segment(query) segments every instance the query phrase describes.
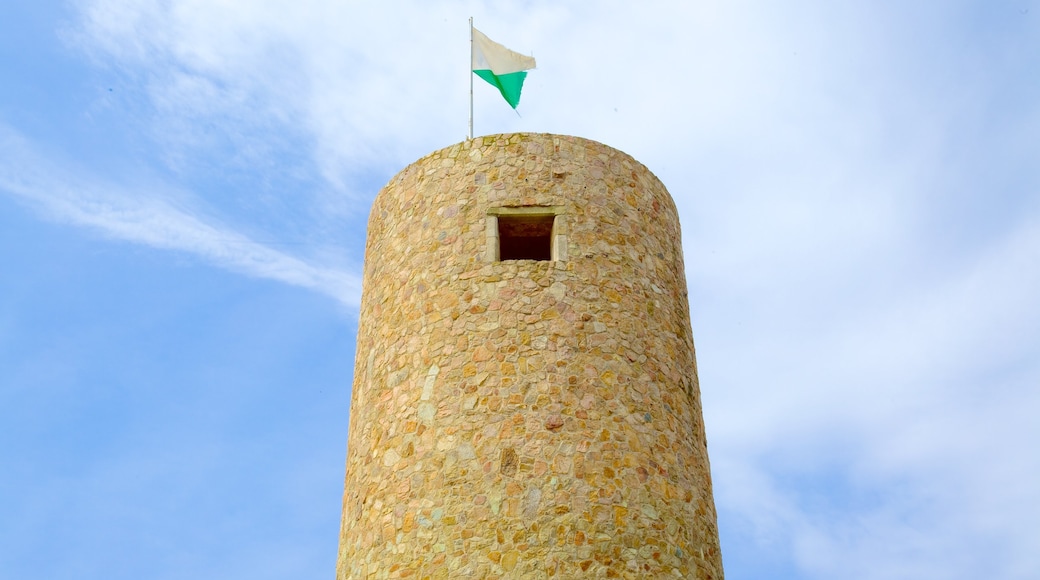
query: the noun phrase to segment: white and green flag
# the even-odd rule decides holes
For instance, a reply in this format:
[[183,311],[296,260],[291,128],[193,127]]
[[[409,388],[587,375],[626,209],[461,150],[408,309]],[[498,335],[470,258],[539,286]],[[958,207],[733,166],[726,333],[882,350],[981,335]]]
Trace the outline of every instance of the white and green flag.
[[524,80],[527,74],[525,71],[536,67],[536,63],[534,58],[517,53],[491,40],[473,27],[472,32],[472,69],[475,74],[497,88],[511,107],[515,109],[518,105]]

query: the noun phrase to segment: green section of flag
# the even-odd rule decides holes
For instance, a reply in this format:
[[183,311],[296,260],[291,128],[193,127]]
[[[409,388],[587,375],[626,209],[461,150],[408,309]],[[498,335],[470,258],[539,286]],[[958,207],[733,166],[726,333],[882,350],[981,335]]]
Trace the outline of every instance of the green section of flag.
[[514,109],[517,107],[520,99],[523,83],[527,75],[527,71],[522,71],[511,73],[496,75],[490,70],[474,70],[473,72],[490,84],[497,88],[510,106]]

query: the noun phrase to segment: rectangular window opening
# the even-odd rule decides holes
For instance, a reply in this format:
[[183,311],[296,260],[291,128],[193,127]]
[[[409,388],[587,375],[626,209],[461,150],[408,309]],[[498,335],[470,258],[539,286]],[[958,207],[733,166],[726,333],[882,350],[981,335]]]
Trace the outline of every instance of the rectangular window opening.
[[522,214],[520,215],[499,215],[498,220],[499,259],[503,261],[508,260],[532,260],[547,261],[552,260],[552,240],[554,227],[555,215],[540,215]]

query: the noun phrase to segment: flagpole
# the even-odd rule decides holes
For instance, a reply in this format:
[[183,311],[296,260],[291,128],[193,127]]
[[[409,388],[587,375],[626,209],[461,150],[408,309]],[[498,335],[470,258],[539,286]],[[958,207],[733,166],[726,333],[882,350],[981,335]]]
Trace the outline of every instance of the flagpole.
[[471,63],[469,66],[468,74],[470,82],[469,117],[469,139],[473,140],[473,78],[474,74],[472,70],[473,48],[473,17],[469,17],[470,31],[471,55]]

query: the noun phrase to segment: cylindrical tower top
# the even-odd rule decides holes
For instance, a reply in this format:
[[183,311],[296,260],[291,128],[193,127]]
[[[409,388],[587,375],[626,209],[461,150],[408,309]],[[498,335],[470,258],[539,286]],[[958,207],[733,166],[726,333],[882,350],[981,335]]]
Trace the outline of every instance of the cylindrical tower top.
[[665,188],[648,169],[624,153],[587,139],[545,134],[509,134],[477,138],[432,153],[400,172],[377,196],[370,215],[352,400],[347,473],[337,578],[496,576],[570,578],[575,576],[722,578],[721,566],[676,210]]

